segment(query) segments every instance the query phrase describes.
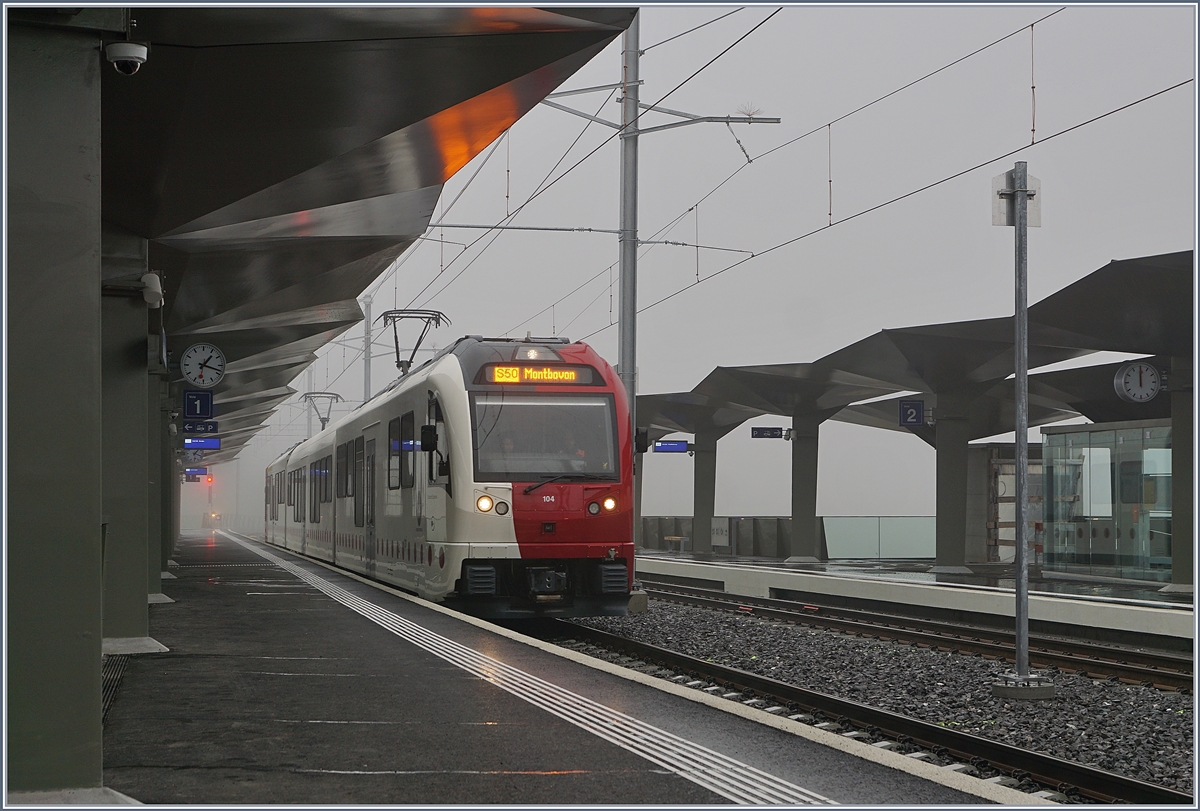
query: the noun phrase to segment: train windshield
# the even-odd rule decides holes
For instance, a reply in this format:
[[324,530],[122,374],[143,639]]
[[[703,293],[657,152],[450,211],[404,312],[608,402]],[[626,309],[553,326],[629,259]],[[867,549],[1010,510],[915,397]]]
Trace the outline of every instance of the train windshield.
[[478,476],[481,480],[534,481],[542,477],[576,473],[589,477],[599,476],[616,478],[618,474],[614,410],[612,396],[535,396],[480,393],[474,397],[475,423],[475,451]]

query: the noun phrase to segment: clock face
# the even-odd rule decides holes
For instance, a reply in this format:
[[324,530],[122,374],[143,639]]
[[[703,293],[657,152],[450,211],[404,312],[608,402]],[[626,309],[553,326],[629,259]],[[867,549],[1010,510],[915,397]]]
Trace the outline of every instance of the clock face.
[[1139,403],[1146,402],[1153,399],[1161,389],[1161,380],[1158,370],[1147,362],[1132,362],[1119,367],[1114,379],[1114,386],[1117,396],[1128,402]]
[[218,384],[222,380],[225,373],[225,359],[223,353],[214,345],[207,343],[198,343],[189,347],[183,354],[180,361],[181,372],[186,380],[193,385],[203,388],[210,388]]

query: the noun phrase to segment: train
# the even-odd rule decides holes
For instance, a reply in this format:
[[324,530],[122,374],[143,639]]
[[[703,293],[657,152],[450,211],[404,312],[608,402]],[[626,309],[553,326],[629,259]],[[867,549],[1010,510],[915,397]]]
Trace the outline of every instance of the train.
[[273,460],[265,471],[265,541],[489,620],[621,615],[627,611],[634,574],[633,512],[633,443],[628,396],[613,368],[589,345],[560,338],[519,338],[462,337],[398,379],[358,408]]

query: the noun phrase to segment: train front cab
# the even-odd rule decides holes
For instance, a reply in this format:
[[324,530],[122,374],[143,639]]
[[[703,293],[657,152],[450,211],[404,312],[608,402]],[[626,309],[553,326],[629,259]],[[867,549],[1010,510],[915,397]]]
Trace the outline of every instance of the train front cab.
[[497,346],[485,344],[463,354],[469,442],[465,450],[473,468],[474,492],[459,496],[460,513],[494,520],[501,509],[507,513],[508,549],[518,554],[499,554],[495,546],[465,559],[448,602],[465,611],[489,618],[528,618],[545,616],[625,615],[632,583],[632,444],[625,390],[608,364],[586,345],[510,343]]

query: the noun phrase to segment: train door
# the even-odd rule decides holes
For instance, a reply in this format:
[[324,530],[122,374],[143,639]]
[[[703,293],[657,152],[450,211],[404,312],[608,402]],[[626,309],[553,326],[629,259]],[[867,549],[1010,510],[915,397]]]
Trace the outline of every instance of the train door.
[[375,452],[376,442],[373,438],[365,442],[364,520],[364,551],[366,572],[370,576],[374,576],[376,572],[375,509],[376,497]]
[[428,406],[428,419],[427,426],[432,426],[436,433],[436,450],[425,453],[426,461],[426,494],[425,503],[426,539],[428,543],[443,542],[447,539],[447,503],[450,485],[450,466],[448,437],[441,408],[436,396],[431,394]]

